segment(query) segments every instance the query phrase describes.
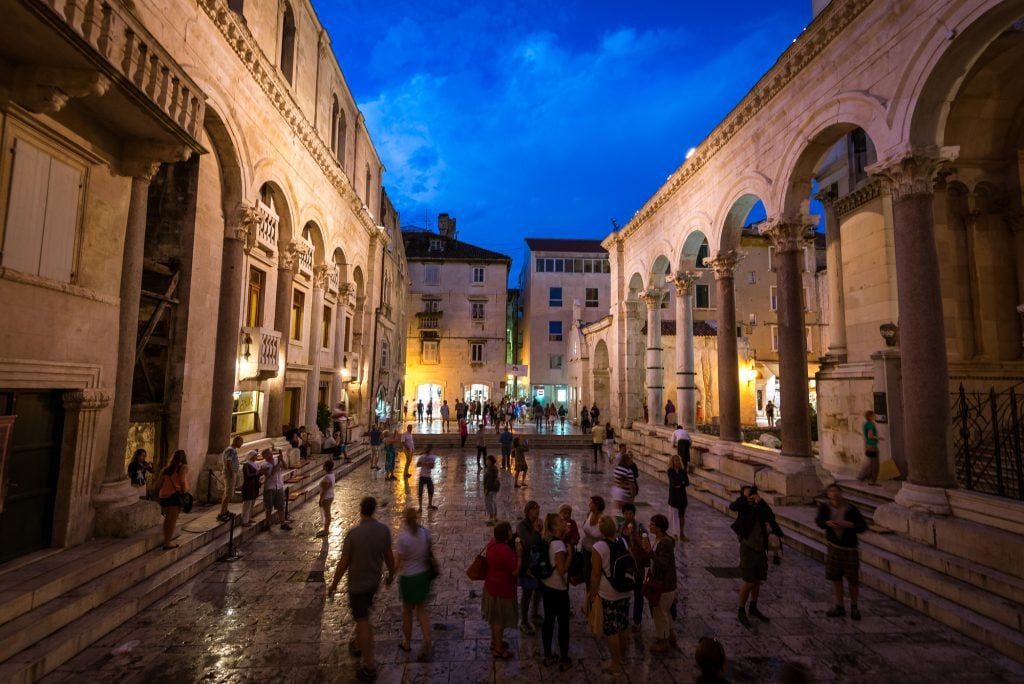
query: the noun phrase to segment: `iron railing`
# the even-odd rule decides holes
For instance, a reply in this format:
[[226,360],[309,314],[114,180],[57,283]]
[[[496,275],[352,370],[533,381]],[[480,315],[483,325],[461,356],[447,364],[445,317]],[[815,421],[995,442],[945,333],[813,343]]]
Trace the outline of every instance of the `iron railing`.
[[1021,398],[1017,391],[1024,383],[1019,383],[999,393],[993,388],[986,392],[968,392],[961,383],[957,392],[953,392],[952,417],[956,476],[960,485],[967,490],[1009,498],[1024,500],[1024,462],[1022,458],[1024,418],[1021,414]]

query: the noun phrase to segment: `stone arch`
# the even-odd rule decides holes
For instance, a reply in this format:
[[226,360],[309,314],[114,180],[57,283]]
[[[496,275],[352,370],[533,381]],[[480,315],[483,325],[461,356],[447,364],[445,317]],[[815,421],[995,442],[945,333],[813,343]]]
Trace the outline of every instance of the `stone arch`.
[[639,294],[645,287],[642,275],[638,272],[634,272],[628,282],[628,288],[627,301],[637,301]]
[[702,230],[695,229],[687,234],[679,253],[678,269],[685,271],[692,270],[698,268],[706,268],[699,260],[710,256],[710,242],[707,236]]
[[325,265],[326,253],[324,235],[320,225],[314,220],[307,220],[303,226],[302,233],[302,237],[310,242],[313,246],[313,260],[315,265]]
[[244,173],[235,139],[219,112],[208,103],[206,109],[204,128],[209,139],[212,152],[216,159],[220,177],[221,191],[221,208],[225,217],[233,217],[244,198],[245,179]]
[[273,180],[269,180],[259,185],[257,193],[258,199],[266,205],[277,215],[279,220],[278,229],[278,244],[280,248],[285,248],[293,238],[293,213],[287,194],[279,183]]
[[766,214],[770,215],[767,203],[763,200],[766,195],[760,195],[747,192],[736,195],[724,213],[720,226],[721,231],[717,253],[722,253],[738,249],[740,245],[740,238],[742,230],[747,223],[747,219],[759,204],[763,207]]
[[334,266],[338,269],[339,283],[343,284],[348,283],[348,264],[345,253],[341,247],[336,247],[333,251],[331,260]]
[[648,285],[652,287],[664,287],[666,282],[666,278],[671,272],[671,260],[663,254],[659,254],[655,259],[650,270],[648,278]]
[[610,390],[611,386],[610,377],[610,357],[606,340],[601,339],[595,344],[592,364],[593,384],[593,401],[605,415],[610,416]]

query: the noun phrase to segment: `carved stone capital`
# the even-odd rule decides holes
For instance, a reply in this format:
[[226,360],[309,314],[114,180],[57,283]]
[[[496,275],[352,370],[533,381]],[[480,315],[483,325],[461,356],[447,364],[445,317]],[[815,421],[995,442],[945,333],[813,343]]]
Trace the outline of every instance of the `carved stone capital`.
[[12,85],[12,98],[31,111],[38,113],[56,113],[63,109],[72,98],[95,96],[102,96],[110,89],[111,80],[97,71],[85,69],[73,69],[37,66],[21,65],[15,69]]
[[897,202],[915,195],[933,195],[933,186],[936,175],[947,165],[956,159],[959,153],[959,147],[933,147],[926,149],[916,149],[908,147],[896,152],[887,158],[869,166],[866,170],[871,176],[878,177],[888,182],[891,190],[893,200]]
[[814,233],[820,217],[816,215],[801,215],[797,217],[777,218],[770,219],[761,225],[759,233],[770,238],[777,252],[801,251],[806,243],[814,239]]
[[186,146],[149,141],[127,140],[122,143],[123,154],[115,169],[119,175],[147,179],[151,179],[157,172],[162,163],[175,163],[187,160],[192,155],[192,150]]
[[279,260],[279,270],[291,271],[295,268],[299,257],[300,251],[294,241],[287,244],[280,249]]
[[260,219],[258,211],[254,205],[245,202],[241,202],[236,209],[234,217],[228,224],[227,229],[228,237],[232,237],[243,242],[244,248],[248,251],[254,242],[255,229],[257,224]]
[[819,192],[814,195],[814,199],[822,203],[827,208],[825,209],[831,208],[838,199],[838,189],[834,183],[826,187],[820,189]]
[[350,303],[351,299],[355,292],[355,287],[350,283],[343,283],[339,285],[338,292],[338,302],[340,306],[345,307]]
[[88,388],[64,392],[62,397],[64,408],[68,411],[96,411],[108,406],[111,400],[111,396],[109,392],[105,390],[96,388]]
[[695,271],[678,271],[667,276],[667,280],[675,286],[677,297],[681,298],[687,296],[692,293],[694,284],[699,280],[702,274]]
[[746,254],[735,250],[721,253],[712,258],[705,259],[705,265],[713,269],[716,280],[728,278],[733,278],[736,269],[742,259],[746,257]]
[[646,305],[648,310],[654,310],[658,309],[668,293],[667,288],[651,286],[639,291],[638,296]]
[[332,267],[325,265],[316,265],[313,269],[313,285],[314,289],[326,290],[328,286],[332,269]]

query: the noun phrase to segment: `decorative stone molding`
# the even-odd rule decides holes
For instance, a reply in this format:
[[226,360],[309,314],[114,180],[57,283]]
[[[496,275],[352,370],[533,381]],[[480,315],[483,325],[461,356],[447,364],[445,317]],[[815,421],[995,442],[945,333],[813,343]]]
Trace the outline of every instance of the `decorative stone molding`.
[[116,165],[116,174],[150,181],[158,171],[161,164],[166,163],[175,163],[187,160],[194,151],[188,146],[160,143],[149,141],[127,140],[122,143],[123,156]]
[[[882,182],[876,179],[863,187],[841,198],[835,198],[834,205],[837,214],[841,216],[849,213],[857,209],[880,196],[882,191]],[[827,208],[828,203],[823,202]]]
[[260,219],[259,213],[254,205],[243,202],[241,202],[236,210],[236,215],[234,221],[229,223],[228,232],[228,237],[240,240],[247,254],[250,251],[255,241],[255,232],[256,226]]
[[339,307],[346,307],[350,304],[351,299],[355,292],[355,287],[350,283],[344,283],[339,285],[337,299]]
[[295,270],[300,254],[299,250],[293,241],[281,248],[279,258],[279,269],[287,271]]
[[869,166],[866,170],[871,176],[880,178],[888,182],[894,201],[898,202],[915,195],[932,195],[934,179],[939,171],[958,157],[959,147],[935,147],[921,150],[908,147],[898,151],[890,157]]
[[713,269],[716,280],[734,277],[735,270],[738,266],[741,260],[746,257],[746,253],[739,252],[735,250],[731,250],[727,252],[721,253],[714,257],[705,259],[705,265]]
[[702,274],[695,271],[678,271],[667,276],[667,281],[671,283],[675,286],[677,297],[681,298],[690,295],[693,291],[693,286],[700,278]]
[[331,267],[326,265],[316,265],[313,269],[313,289],[326,290],[329,284],[331,272]]
[[772,242],[777,252],[797,252],[802,250],[806,244],[814,239],[814,233],[820,217],[816,215],[802,215],[798,217],[770,219],[761,224],[759,231],[761,235],[767,236]]
[[64,392],[62,397],[64,408],[70,411],[96,411],[108,406],[111,400],[111,395],[107,390],[96,388],[88,388]]
[[792,81],[838,36],[871,4],[873,0],[847,0],[843,2],[833,0],[818,16],[800,37],[794,42],[748,94],[696,149],[692,156],[677,169],[660,189],[618,233],[619,237],[629,237],[635,233],[673,196],[706,165],[766,106]]
[[111,80],[96,70],[59,68],[36,66],[20,65],[16,68],[12,81],[12,97],[32,112],[52,114],[61,111],[72,98],[93,97],[103,96],[111,86]]
[[667,288],[651,286],[642,290],[638,294],[638,298],[644,302],[649,310],[655,310],[659,308],[662,302],[666,297],[668,293]]

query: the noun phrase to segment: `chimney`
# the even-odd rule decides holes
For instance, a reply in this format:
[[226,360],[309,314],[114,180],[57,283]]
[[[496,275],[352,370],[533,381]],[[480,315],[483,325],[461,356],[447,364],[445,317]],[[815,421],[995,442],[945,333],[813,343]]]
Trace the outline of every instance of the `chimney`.
[[451,217],[446,213],[442,213],[438,215],[438,231],[440,235],[451,239],[455,239],[456,219]]

